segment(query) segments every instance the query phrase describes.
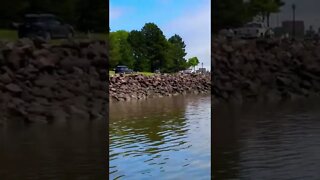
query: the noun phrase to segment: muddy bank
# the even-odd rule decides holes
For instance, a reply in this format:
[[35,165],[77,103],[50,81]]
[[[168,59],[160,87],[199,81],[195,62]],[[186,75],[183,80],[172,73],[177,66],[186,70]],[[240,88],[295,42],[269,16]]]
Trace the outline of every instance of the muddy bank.
[[107,93],[106,84],[107,78],[106,65],[108,56],[107,51],[107,45],[105,41],[87,41],[75,42],[67,41],[59,45],[53,45],[47,44],[38,40],[34,41],[25,39],[17,42],[0,42],[0,107],[2,125],[6,120],[13,119],[18,119],[27,122],[41,122],[45,123],[56,122],[64,122],[70,120],[92,120],[105,117],[106,109]]
[[154,98],[166,96],[171,96],[184,94],[199,93],[210,93],[211,85],[211,75],[209,74],[204,75],[200,74],[169,74],[162,75],[147,76],[139,75],[121,76],[109,77],[109,97],[110,101],[124,101],[137,100],[149,98]]
[[214,39],[212,43],[212,53],[214,69],[214,74],[212,95],[214,96],[215,101],[232,101],[236,102],[251,101],[276,101],[309,97],[314,96],[318,96],[320,91],[320,47],[317,42],[305,41],[299,41],[263,40],[252,41],[236,40],[227,42],[223,40]]

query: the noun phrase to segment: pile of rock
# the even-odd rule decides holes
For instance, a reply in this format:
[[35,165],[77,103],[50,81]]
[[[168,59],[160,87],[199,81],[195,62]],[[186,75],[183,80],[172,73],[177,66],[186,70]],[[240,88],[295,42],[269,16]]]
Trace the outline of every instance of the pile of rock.
[[246,41],[242,40],[226,41],[215,39],[212,44],[212,51],[214,70],[214,80],[212,93],[216,100],[221,100],[242,102],[245,100],[275,101],[309,96],[319,95],[320,85],[320,46],[315,42],[268,40]]
[[166,74],[162,75],[158,74],[153,76],[134,75],[124,76],[115,76],[109,78],[109,96],[110,101],[122,101],[137,100],[141,99],[157,97],[170,96],[181,94],[194,93],[209,93],[211,88],[211,74]]
[[107,93],[106,88],[107,73],[106,71],[108,55],[107,50],[107,43],[104,41],[91,41],[75,42],[67,41],[58,45],[52,45],[42,42],[25,39],[17,42],[0,42],[0,109],[2,118],[15,118],[22,119],[26,122],[51,122],[83,119],[90,120],[104,117],[106,112]]

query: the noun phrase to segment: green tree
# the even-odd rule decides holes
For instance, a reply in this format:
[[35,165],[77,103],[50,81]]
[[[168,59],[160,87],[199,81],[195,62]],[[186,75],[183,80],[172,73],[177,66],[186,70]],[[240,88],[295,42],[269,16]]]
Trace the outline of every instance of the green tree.
[[186,69],[187,65],[187,63],[185,57],[188,54],[185,52],[185,48],[186,46],[184,42],[180,36],[176,34],[175,35],[171,37],[168,39],[169,45],[169,52],[168,50],[170,61],[172,64],[170,68],[171,73],[172,72],[175,72]]
[[107,5],[107,1],[95,0],[30,0],[14,0],[6,1],[2,0],[0,8],[0,28],[9,28],[11,23],[15,21],[21,21],[24,14],[29,13],[53,13],[57,15],[63,19],[67,22],[72,24],[75,28],[75,29],[86,32],[87,30],[98,32],[107,32],[107,18],[108,12],[106,9]]
[[267,24],[268,28],[270,24],[270,17],[271,13],[276,13],[280,11],[281,5],[282,7],[285,3],[283,1],[279,0],[251,0],[249,4],[251,11],[253,15],[257,15],[261,16],[263,21],[267,20]]
[[188,62],[188,66],[191,67],[193,67],[195,71],[195,65],[196,67],[199,63],[199,61],[197,57],[191,57],[193,58],[189,58],[187,64]]
[[213,3],[213,21],[212,19],[214,33],[215,33],[222,29],[227,28],[232,28],[240,26],[247,22],[251,20],[253,16],[249,9],[248,3],[243,2],[243,0],[215,0]]
[[146,46],[145,39],[143,35],[140,31],[134,30],[130,32],[128,38],[128,42],[131,46],[133,53],[133,57],[135,61],[134,64],[134,70],[137,71],[143,71],[147,72],[151,71],[150,66],[150,61],[147,59],[146,54]]
[[85,31],[103,32],[107,32],[107,19],[108,15],[107,6],[108,1],[98,0],[77,0],[75,4],[76,8],[75,11],[76,17],[75,15],[77,27],[82,31],[87,32]]
[[141,28],[141,33],[143,34],[145,41],[146,54],[146,58],[150,61],[150,66],[151,64],[150,70],[153,72],[158,69],[164,69],[166,68],[167,52],[168,44],[166,39],[161,30],[156,24],[152,23],[146,23],[142,29]]
[[121,31],[118,31],[110,33],[109,37],[110,43],[110,59],[109,63],[111,68],[113,68],[117,65],[125,65],[129,67],[130,68],[134,68],[134,63],[133,52],[131,47],[127,40],[129,35],[129,32],[123,30],[119,30]]

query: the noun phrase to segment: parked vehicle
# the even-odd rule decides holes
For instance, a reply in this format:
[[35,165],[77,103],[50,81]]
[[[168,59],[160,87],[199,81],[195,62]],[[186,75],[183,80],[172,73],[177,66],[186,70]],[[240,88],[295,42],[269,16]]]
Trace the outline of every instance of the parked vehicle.
[[235,35],[240,38],[257,38],[268,37],[272,37],[274,33],[273,33],[272,29],[265,26],[264,23],[256,22],[253,22],[246,24],[244,27],[238,28],[234,30]]
[[35,37],[41,37],[47,40],[53,39],[56,38],[72,38],[74,35],[74,30],[72,26],[66,23],[56,16],[52,14],[26,14],[24,17],[24,21],[18,27],[18,34],[19,38],[23,38],[28,37],[30,38]]
[[131,74],[133,73],[133,70],[130,69],[126,66],[117,66],[115,69],[115,73]]
[[223,29],[219,31],[219,35],[223,37],[229,38],[233,38],[235,35],[234,31],[231,29]]

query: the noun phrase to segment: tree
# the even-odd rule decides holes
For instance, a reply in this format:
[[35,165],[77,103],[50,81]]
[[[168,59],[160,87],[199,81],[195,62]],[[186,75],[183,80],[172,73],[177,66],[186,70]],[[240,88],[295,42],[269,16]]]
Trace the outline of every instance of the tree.
[[213,30],[215,33],[222,29],[227,28],[232,28],[240,26],[249,21],[252,19],[252,15],[248,8],[248,3],[243,2],[243,0],[217,0],[213,2],[213,21],[212,19],[213,26]]
[[146,23],[142,29],[141,30],[142,35],[144,36],[145,42],[146,53],[146,57],[150,62],[151,67],[150,68],[150,69],[153,73],[155,70],[164,68],[165,70],[165,62],[167,57],[166,53],[168,46],[167,40],[166,39],[161,30],[156,24],[152,23]]
[[110,58],[109,63],[111,68],[113,68],[117,65],[125,65],[129,67],[130,68],[134,68],[134,62],[133,51],[130,45],[127,40],[129,35],[129,32],[123,30],[119,30],[121,31],[118,31],[110,33],[109,39],[110,41]]
[[176,34],[175,35],[171,37],[168,39],[169,45],[169,49],[168,53],[169,55],[168,60],[169,58],[172,63],[170,70],[172,72],[176,72],[185,69],[187,65],[186,59],[184,58],[186,55],[185,48],[186,46],[184,42],[180,36]]
[[190,67],[194,67],[194,71],[195,69],[195,65],[196,67],[199,63],[199,61],[197,57],[191,57],[193,58],[189,58],[187,64],[188,62],[188,66]]
[[87,31],[103,32],[107,32],[107,18],[108,14],[107,7],[107,1],[99,0],[76,0],[77,3],[75,3],[76,7],[75,11],[76,15],[76,24],[79,30],[86,32]]
[[134,30],[130,32],[128,36],[128,42],[131,46],[133,53],[132,52],[133,57],[135,60],[134,66],[134,70],[139,71],[144,71],[149,72],[150,70],[150,61],[147,59],[146,54],[146,46],[145,39],[143,35],[140,31]]
[[107,7],[107,1],[97,0],[37,0],[14,0],[6,1],[2,0],[0,8],[0,28],[10,28],[10,23],[16,21],[21,21],[24,14],[29,13],[53,13],[57,15],[63,19],[67,22],[72,24],[76,29],[85,32],[89,30],[97,32],[107,32],[107,18],[108,14]]
[[249,4],[251,6],[251,10],[253,14],[253,15],[257,15],[261,16],[263,21],[267,20],[267,25],[269,28],[270,24],[270,17],[271,13],[275,13],[280,11],[280,7],[284,5],[285,3],[280,0],[251,0]]

